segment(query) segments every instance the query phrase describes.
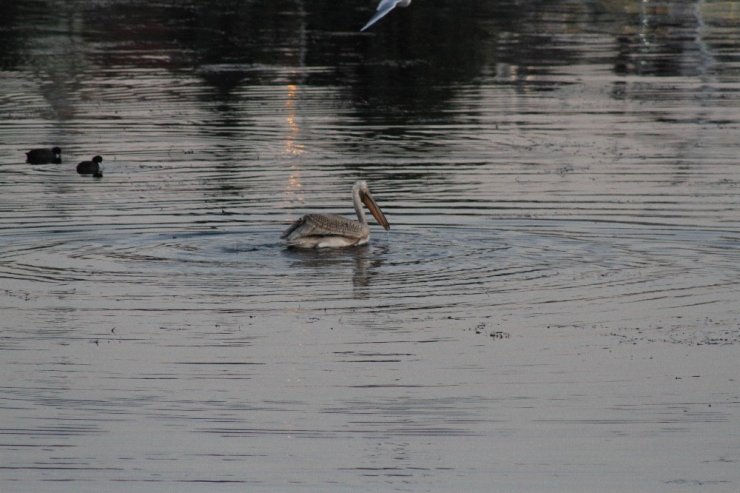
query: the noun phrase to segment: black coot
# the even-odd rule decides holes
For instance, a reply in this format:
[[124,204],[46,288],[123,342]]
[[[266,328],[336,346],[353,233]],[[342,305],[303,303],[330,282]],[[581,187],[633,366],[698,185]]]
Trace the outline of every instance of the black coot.
[[102,167],[100,164],[104,159],[100,156],[94,156],[91,161],[85,161],[81,162],[77,165],[76,169],[79,174],[91,174],[96,177],[102,177]]
[[33,149],[25,154],[28,156],[26,162],[32,164],[59,164],[62,162],[61,157],[61,148],[57,147],[50,148],[52,149],[46,148]]

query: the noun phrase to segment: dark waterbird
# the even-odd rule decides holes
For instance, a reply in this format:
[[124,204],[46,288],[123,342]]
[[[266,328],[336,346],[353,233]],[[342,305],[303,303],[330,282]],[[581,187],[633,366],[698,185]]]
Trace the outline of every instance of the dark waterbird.
[[99,155],[93,157],[91,161],[82,161],[77,165],[76,169],[79,174],[91,174],[95,177],[101,177],[103,176],[101,163],[104,159]]
[[27,158],[25,162],[32,164],[59,164],[62,162],[61,157],[61,148],[57,147],[50,148],[52,149],[46,148],[33,149],[26,153]]

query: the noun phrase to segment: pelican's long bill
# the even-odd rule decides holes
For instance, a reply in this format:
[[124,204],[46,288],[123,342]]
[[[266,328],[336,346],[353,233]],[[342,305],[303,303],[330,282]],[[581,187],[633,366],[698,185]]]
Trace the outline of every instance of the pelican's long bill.
[[368,190],[362,193],[361,194],[361,199],[378,223],[386,230],[390,230],[390,225],[382,211]]

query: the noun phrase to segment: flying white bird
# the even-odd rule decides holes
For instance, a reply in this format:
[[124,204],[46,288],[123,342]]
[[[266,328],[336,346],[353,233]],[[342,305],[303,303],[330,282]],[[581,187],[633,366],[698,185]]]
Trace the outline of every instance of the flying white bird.
[[364,31],[374,24],[382,18],[397,6],[404,7],[410,6],[411,0],[381,0],[374,15],[360,31]]

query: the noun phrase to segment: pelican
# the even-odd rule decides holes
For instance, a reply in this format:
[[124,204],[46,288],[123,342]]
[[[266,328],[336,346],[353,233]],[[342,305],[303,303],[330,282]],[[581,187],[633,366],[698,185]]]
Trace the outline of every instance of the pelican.
[[373,16],[360,31],[364,31],[370,27],[386,15],[397,6],[403,7],[407,7],[411,4],[411,0],[381,0],[376,10],[376,12]]
[[362,245],[368,242],[370,231],[362,204],[367,207],[377,221],[384,229],[389,230],[390,226],[385,216],[373,198],[366,182],[361,180],[355,183],[352,189],[353,201],[358,220],[354,220],[335,214],[308,214],[295,221],[281,236],[290,247],[307,248],[344,247],[349,246]]

